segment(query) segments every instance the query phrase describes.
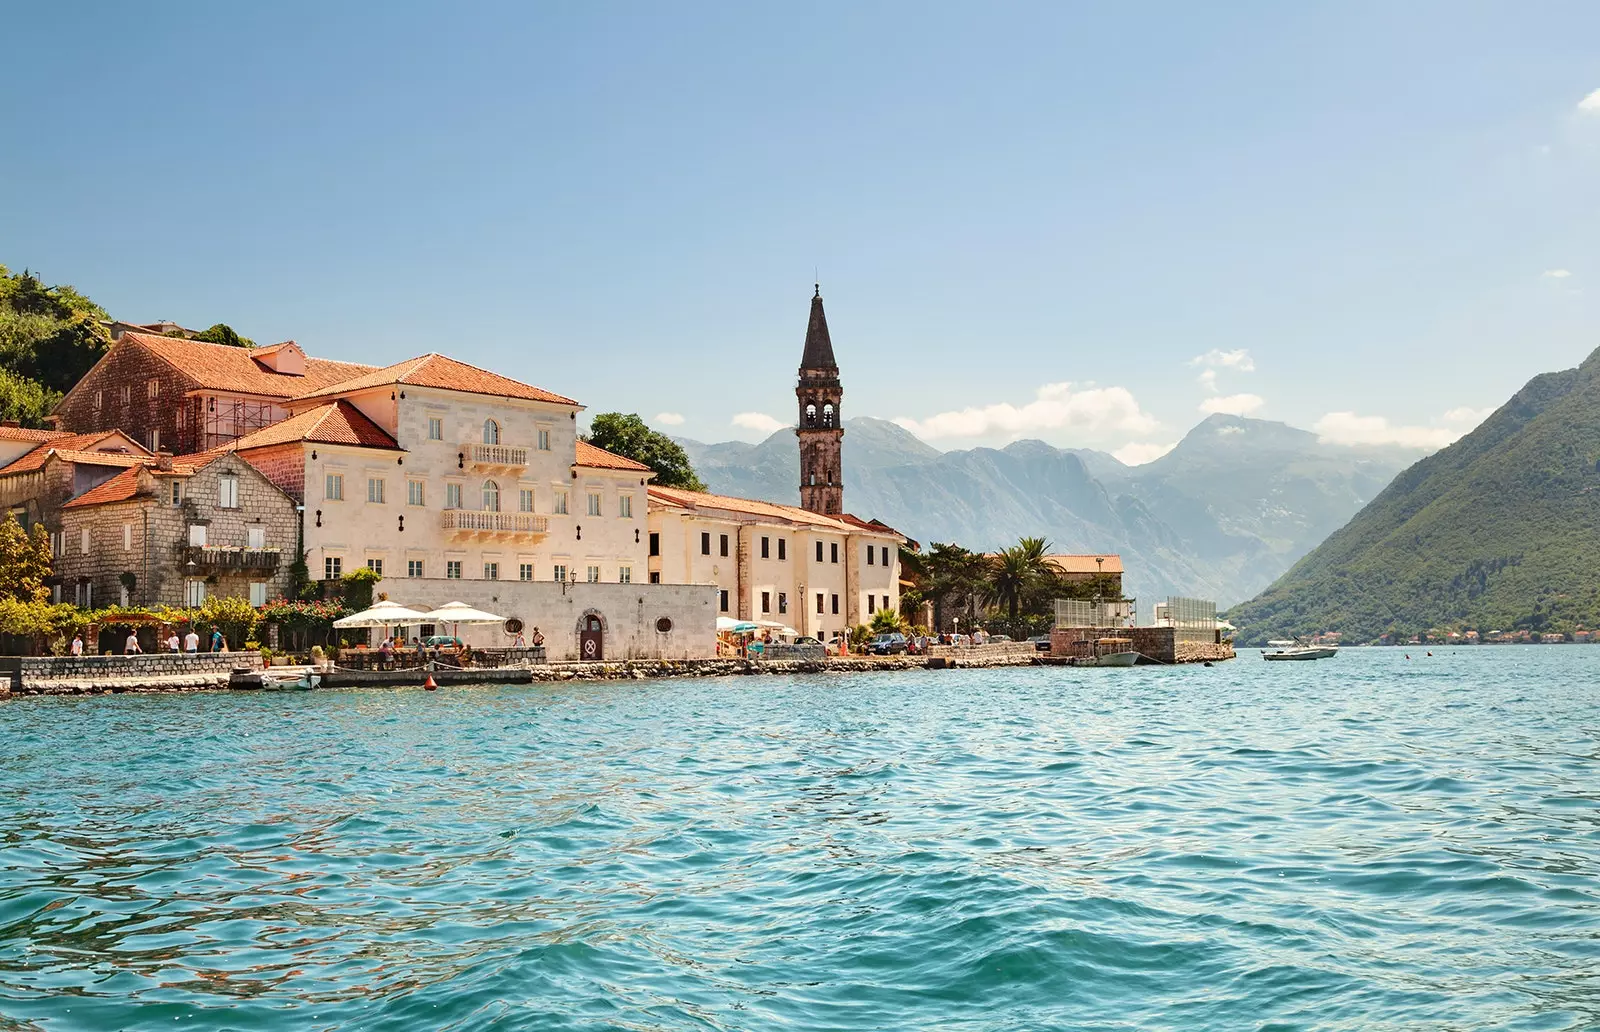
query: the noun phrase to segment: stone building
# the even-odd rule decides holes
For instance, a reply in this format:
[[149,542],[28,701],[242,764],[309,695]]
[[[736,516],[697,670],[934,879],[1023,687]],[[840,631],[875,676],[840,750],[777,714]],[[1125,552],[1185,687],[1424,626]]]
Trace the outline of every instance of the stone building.
[[823,639],[869,620],[880,609],[899,610],[899,547],[905,539],[892,529],[843,516],[828,516],[792,506],[660,487],[650,487],[650,577],[663,583],[713,585],[717,590],[717,615],[784,626]]
[[64,397],[52,414],[58,429],[78,433],[120,429],[151,451],[165,450],[181,454],[212,450],[290,416],[287,400],[369,372],[372,366],[307,357],[293,341],[267,347],[248,349],[130,330],[120,333],[110,349]]
[[85,434],[69,434],[0,427],[0,505],[16,515],[25,528],[41,522],[56,537],[61,529],[59,515],[62,504],[132,467],[156,461],[156,457],[126,435],[116,430]]
[[796,431],[800,453],[800,507],[815,513],[836,515],[844,512],[842,498],[842,388],[820,293],[821,284],[817,284],[811,307],[796,389],[799,411]]
[[62,599],[87,608],[115,602],[126,605],[198,605],[211,595],[241,597],[258,606],[289,592],[289,569],[297,544],[298,522],[294,502],[263,475],[230,451],[171,459],[167,457],[128,468],[60,506],[60,537],[54,564]]

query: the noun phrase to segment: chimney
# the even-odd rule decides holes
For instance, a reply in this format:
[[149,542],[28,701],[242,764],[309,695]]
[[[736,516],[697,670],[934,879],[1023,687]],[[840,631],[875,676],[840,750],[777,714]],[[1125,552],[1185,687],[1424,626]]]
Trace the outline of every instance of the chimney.
[[173,470],[173,454],[169,451],[163,449],[156,452],[156,465],[158,470],[169,472]]

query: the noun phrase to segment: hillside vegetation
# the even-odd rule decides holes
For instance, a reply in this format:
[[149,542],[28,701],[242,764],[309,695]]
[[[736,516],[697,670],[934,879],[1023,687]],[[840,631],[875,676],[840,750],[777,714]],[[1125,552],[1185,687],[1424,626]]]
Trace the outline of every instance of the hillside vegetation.
[[1367,506],[1260,595],[1228,612],[1245,645],[1293,633],[1341,631],[1351,640],[1371,640],[1390,632],[1406,636],[1431,629],[1559,631],[1600,626],[1600,577],[1596,563],[1600,509],[1600,354],[1597,350],[1579,368],[1537,376],[1470,435],[1405,470]]

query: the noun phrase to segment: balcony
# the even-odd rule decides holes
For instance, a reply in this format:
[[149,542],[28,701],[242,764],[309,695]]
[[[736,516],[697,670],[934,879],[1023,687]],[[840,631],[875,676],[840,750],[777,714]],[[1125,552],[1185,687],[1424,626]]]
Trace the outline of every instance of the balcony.
[[271,572],[278,568],[280,561],[280,550],[276,548],[253,548],[237,546],[182,546],[180,564],[192,562],[201,569],[209,571],[225,571],[234,570]]
[[479,511],[460,509],[451,509],[441,512],[441,526],[445,531],[460,534],[498,535],[525,538],[541,536],[548,532],[548,520],[546,516],[515,512]]
[[479,469],[519,469],[527,466],[527,448],[493,444],[467,443],[460,446],[463,463]]

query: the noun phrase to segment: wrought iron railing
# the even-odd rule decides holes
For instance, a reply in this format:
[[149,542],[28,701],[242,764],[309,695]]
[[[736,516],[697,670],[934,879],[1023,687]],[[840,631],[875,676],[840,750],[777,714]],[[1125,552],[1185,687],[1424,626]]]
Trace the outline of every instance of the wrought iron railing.
[[235,546],[191,546],[183,546],[182,562],[193,562],[199,567],[209,569],[233,569],[264,570],[277,569],[282,554],[278,548],[254,548]]

